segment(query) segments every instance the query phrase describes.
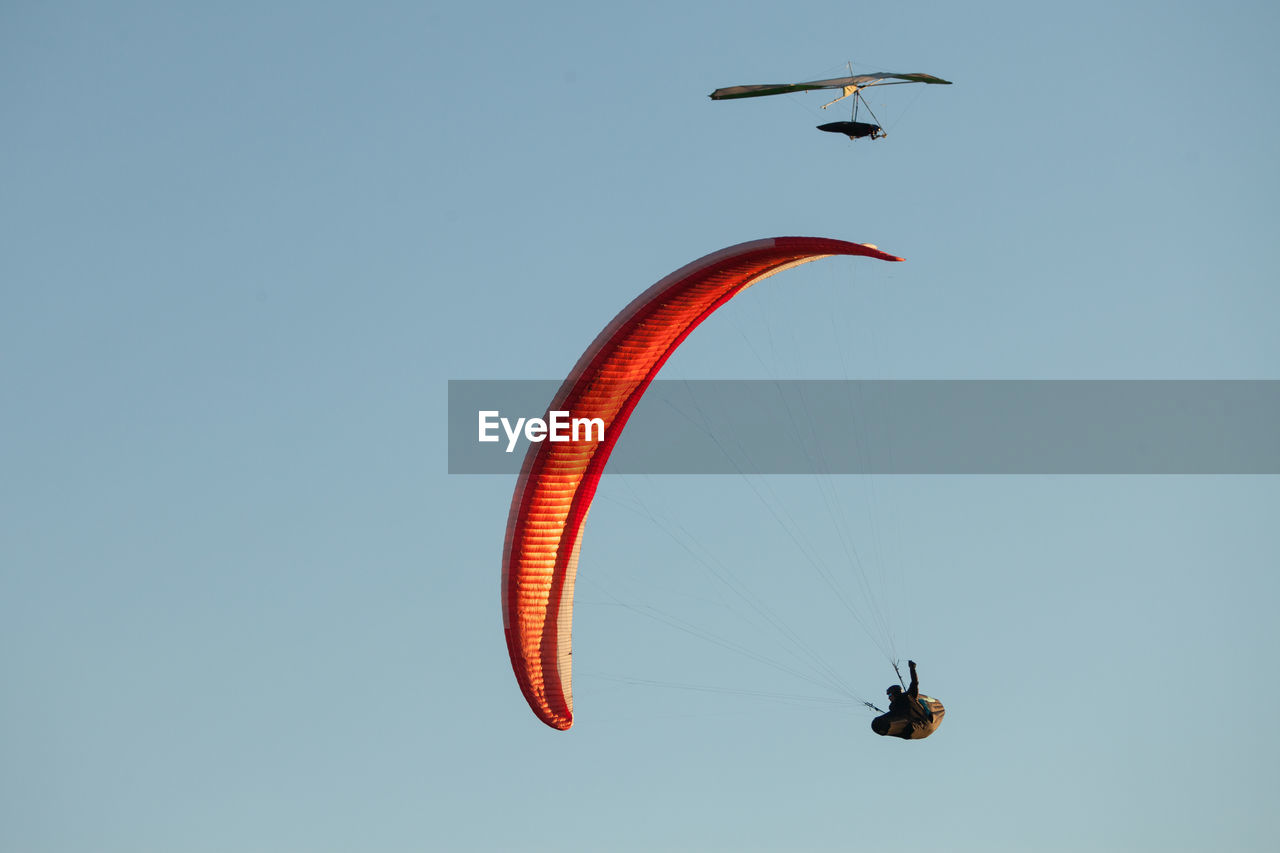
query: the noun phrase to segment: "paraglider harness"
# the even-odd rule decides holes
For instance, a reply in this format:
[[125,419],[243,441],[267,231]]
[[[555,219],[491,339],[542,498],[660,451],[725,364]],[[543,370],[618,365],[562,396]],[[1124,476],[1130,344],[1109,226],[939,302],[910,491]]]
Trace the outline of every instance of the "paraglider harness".
[[[890,701],[889,710],[872,720],[871,728],[877,735],[894,737],[906,740],[920,740],[928,737],[939,727],[946,710],[937,700],[920,693],[915,663],[911,662],[911,685],[904,691],[897,684],[889,688]],[[899,684],[902,679],[899,671]]]

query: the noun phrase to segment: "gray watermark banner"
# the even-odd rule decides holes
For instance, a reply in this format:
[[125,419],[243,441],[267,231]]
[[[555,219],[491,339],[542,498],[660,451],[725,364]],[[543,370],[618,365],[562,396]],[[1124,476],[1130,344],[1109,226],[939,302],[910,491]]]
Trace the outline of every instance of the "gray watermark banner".
[[[604,473],[655,474],[1280,474],[1280,380],[1097,381],[1093,380],[790,380],[784,381],[658,380],[649,387],[618,439]],[[540,380],[451,380],[448,384],[448,461],[450,474],[518,474],[530,442],[517,419],[548,418],[548,406],[560,383]]]

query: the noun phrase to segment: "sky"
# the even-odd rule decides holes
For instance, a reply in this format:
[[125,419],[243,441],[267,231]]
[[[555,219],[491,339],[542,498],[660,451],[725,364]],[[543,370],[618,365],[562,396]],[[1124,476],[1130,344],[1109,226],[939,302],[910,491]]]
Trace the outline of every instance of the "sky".
[[[692,379],[1280,379],[1277,118],[1271,68],[1280,14],[1271,3],[567,3],[149,3],[0,5],[0,396],[0,849],[18,851],[829,850],[1275,850],[1280,830],[1272,804],[1280,741],[1264,715],[1276,704],[1277,476],[1164,476],[604,477],[583,543],[575,615],[575,727],[564,734],[541,725],[519,696],[502,637],[498,581],[512,477],[448,475],[445,429],[448,379],[560,379],[615,312],[663,275],[725,245],[776,235],[824,236],[877,244],[906,263],[830,258],[753,287],[696,331],[661,376]],[[923,690],[947,704],[946,723],[926,742],[875,738],[868,710],[772,665],[786,645],[718,579],[721,569],[771,609],[852,691],[874,701],[894,678],[888,657],[918,660]],[[934,73],[955,85],[891,87],[868,96],[888,138],[855,142],[820,132],[822,93],[720,103],[705,97],[717,86],[830,77],[853,70]],[[865,622],[835,605],[796,539],[833,566],[850,540],[860,556],[845,569],[889,617],[889,657]]]

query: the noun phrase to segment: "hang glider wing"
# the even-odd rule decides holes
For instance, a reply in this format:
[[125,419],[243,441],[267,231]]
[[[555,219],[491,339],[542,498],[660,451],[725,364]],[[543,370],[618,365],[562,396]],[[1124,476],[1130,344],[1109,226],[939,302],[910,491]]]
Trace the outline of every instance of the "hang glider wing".
[[712,99],[718,100],[765,96],[823,89],[845,89],[846,96],[871,86],[910,83],[943,84],[950,86],[951,82],[932,75],[921,73],[872,73],[790,84],[757,84],[733,86],[720,88],[709,94]]

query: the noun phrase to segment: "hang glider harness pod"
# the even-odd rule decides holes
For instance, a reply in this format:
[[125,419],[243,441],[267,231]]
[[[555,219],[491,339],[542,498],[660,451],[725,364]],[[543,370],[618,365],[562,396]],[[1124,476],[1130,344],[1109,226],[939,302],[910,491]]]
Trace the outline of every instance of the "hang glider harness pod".
[[[723,100],[774,95],[825,89],[842,89],[842,95],[821,106],[824,109],[848,97],[854,97],[851,120],[827,123],[817,126],[819,130],[847,135],[851,140],[868,137],[874,140],[887,135],[861,94],[861,90],[872,86],[917,83],[951,85],[949,81],[925,73],[913,73],[903,74],[883,72],[788,84],[757,84],[733,86],[716,89],[710,96],[714,100]],[[863,105],[876,123],[857,122],[858,102]]]

